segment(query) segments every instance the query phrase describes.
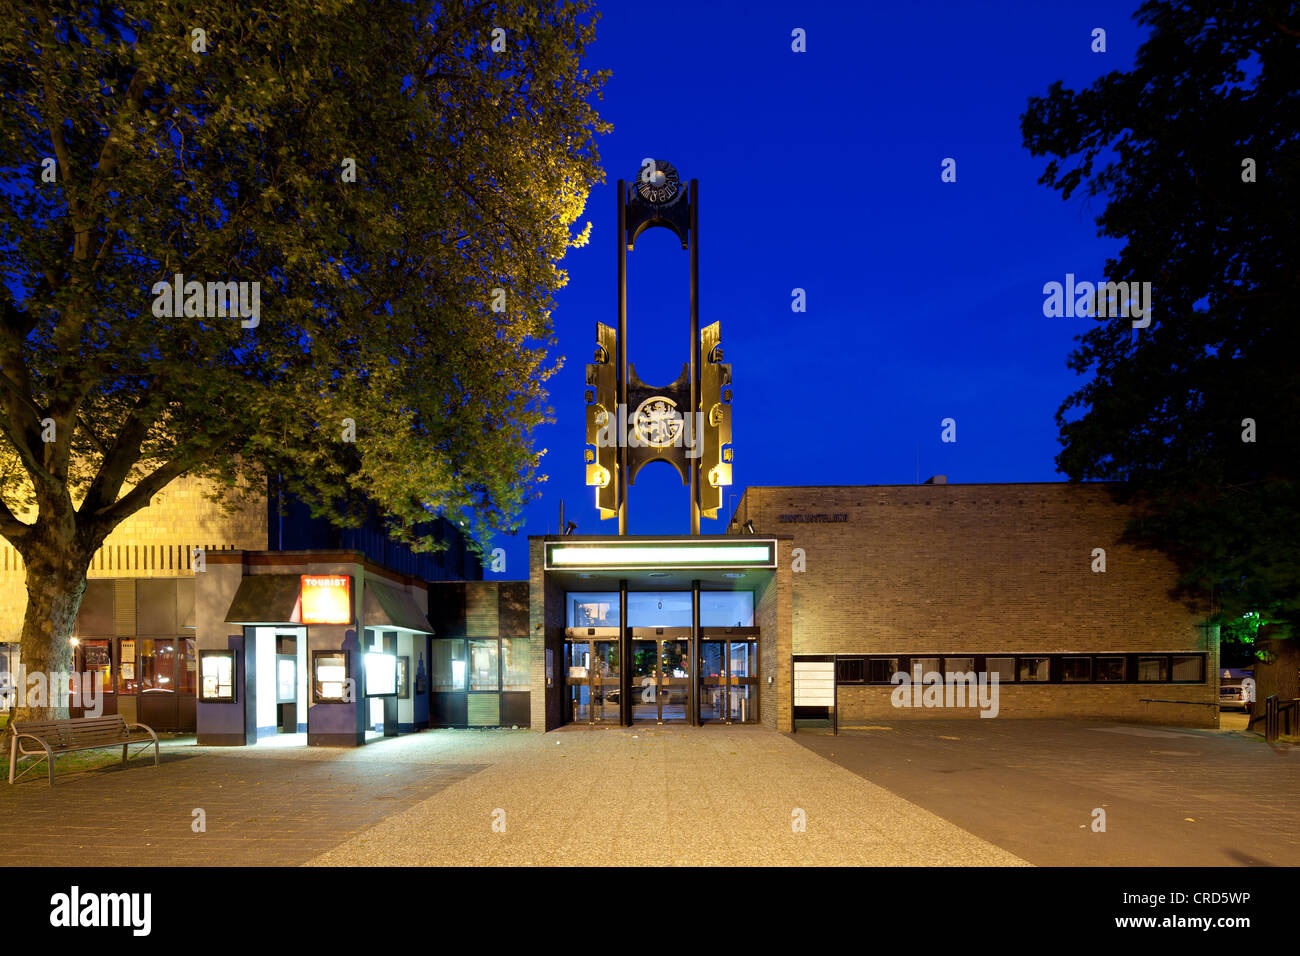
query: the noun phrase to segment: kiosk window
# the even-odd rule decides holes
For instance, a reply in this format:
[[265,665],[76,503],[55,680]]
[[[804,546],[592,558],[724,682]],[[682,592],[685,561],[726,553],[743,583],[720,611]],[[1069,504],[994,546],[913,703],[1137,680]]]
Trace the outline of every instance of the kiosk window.
[[410,693],[409,675],[410,669],[410,660],[409,656],[402,656],[397,659],[397,696],[402,699],[409,699]]
[[277,696],[277,703],[291,703],[296,702],[297,686],[297,666],[296,657],[288,655],[277,655],[276,662]]

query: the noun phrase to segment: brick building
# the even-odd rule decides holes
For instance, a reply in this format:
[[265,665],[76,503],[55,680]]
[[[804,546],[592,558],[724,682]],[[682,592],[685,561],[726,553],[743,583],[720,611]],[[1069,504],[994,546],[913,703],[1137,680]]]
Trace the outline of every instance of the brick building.
[[1128,515],[1099,484],[948,484],[941,480],[917,486],[750,487],[738,503],[730,528],[738,534],[749,521],[757,532],[790,535],[792,654],[796,660],[834,659],[840,722],[979,714],[979,708],[894,707],[894,673],[961,671],[999,672],[1000,717],[1089,717],[1212,726],[1217,725],[1217,634],[1171,594],[1177,574],[1166,556],[1121,542]]
[[[370,527],[344,532],[316,522],[274,493],[221,509],[193,482],[178,482],[116,532],[95,559],[78,627],[78,668],[100,669],[111,689],[106,707],[164,729],[197,730],[202,743],[247,744],[271,733],[300,733],[304,743],[347,745],[427,727],[519,726],[542,732],[567,724],[748,723],[788,732],[802,719],[835,719],[842,726],[931,717],[1063,717],[1211,726],[1217,725],[1218,635],[1171,595],[1176,572],[1165,556],[1121,542],[1128,515],[1101,486],[1058,483],[962,485],[933,482],[924,485],[748,487],[724,536],[532,536],[528,581],[482,581],[480,567],[450,523],[440,527],[451,547],[436,557],[410,554]],[[22,571],[6,546],[2,627],[15,640],[21,623]],[[338,618],[311,617],[307,581],[342,600]],[[203,574],[190,565],[194,546],[207,552]],[[208,695],[197,687],[209,664],[214,677]],[[984,688],[964,687],[965,674],[984,681]],[[341,687],[351,679],[358,691],[345,699]]]

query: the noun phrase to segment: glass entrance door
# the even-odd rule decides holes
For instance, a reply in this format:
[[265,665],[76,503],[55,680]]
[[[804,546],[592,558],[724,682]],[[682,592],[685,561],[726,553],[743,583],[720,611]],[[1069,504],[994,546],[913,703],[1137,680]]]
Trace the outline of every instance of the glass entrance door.
[[592,662],[590,679],[593,723],[618,723],[621,692],[620,669],[620,649],[618,641],[591,641]]
[[617,723],[619,719],[620,683],[619,642],[615,640],[566,641],[565,650],[565,667],[569,721],[579,723]]
[[631,682],[633,719],[658,723],[684,721],[689,718],[690,684],[690,665],[689,639],[635,639],[632,644],[632,669]]
[[700,661],[701,672],[700,717],[702,721],[737,723],[757,722],[758,680],[757,641],[702,641]]

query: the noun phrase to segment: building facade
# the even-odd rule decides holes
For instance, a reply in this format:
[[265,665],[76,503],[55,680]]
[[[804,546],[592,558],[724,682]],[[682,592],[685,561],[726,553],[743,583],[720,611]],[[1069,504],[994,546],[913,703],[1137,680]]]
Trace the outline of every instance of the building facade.
[[894,675],[969,673],[998,673],[999,717],[1097,718],[1202,726],[1217,726],[1218,634],[1172,595],[1177,571],[1165,555],[1123,543],[1123,532],[1130,515],[1098,484],[937,484],[924,485],[748,488],[738,504],[730,526],[737,533],[749,522],[759,531],[788,533],[794,565],[791,588],[793,661],[834,663],[839,723],[977,715],[990,708],[921,705],[900,691]]
[[[201,744],[249,744],[272,735],[301,734],[303,744],[349,745],[431,727],[514,727],[546,732],[565,725],[753,724],[788,733],[805,720],[834,719],[841,727],[927,717],[1074,718],[1217,726],[1218,635],[1172,595],[1176,570],[1165,556],[1123,542],[1128,514],[1101,485],[1041,484],[749,487],[723,536],[537,536],[530,538],[529,581],[486,581],[463,541],[430,561],[363,529],[347,540],[295,519],[266,539],[278,516],[261,500],[220,508],[193,482],[180,482],[120,529],[97,554],[77,624],[76,668],[103,674],[104,708],[163,730],[197,731]],[[5,630],[16,641],[21,623],[21,570],[7,547]],[[945,686],[966,675],[997,682],[995,696],[946,696]],[[334,618],[312,609],[321,600],[335,605]],[[336,545],[277,550],[275,543]]]
[[[354,586],[356,605],[349,655],[389,646],[403,671],[405,696],[389,720],[383,716],[384,703],[357,703],[355,721],[340,731],[337,706],[321,710],[320,742],[361,741],[377,733],[405,732],[428,726],[427,649],[422,642],[429,630],[424,582],[481,577],[481,566],[456,526],[442,518],[432,519],[428,530],[446,546],[436,553],[418,553],[386,536],[375,514],[355,528],[339,528],[311,515],[302,503],[278,493],[277,483],[238,495],[195,478],[180,478],[158,493],[148,506],[125,520],[94,555],[74,631],[74,671],[99,674],[103,689],[99,709],[167,732],[198,733],[209,742],[231,742],[229,707],[210,709],[211,732],[204,735],[200,678],[202,653],[239,639],[241,678],[248,686],[238,699],[252,708],[238,730],[249,741],[275,733],[309,733],[307,694],[298,692],[307,675],[307,650],[324,640],[325,628],[309,634],[294,610],[301,576],[345,575]],[[20,637],[26,602],[25,569],[15,548],[0,538],[0,672],[15,675],[0,684],[0,709],[13,706],[15,677],[21,673]],[[275,693],[271,675],[292,659],[295,673],[285,694]],[[232,605],[245,577],[258,579],[245,589],[232,618]],[[278,598],[291,588],[294,593],[287,610]],[[258,660],[263,663],[260,695],[256,680]],[[360,675],[360,656],[346,664]]]

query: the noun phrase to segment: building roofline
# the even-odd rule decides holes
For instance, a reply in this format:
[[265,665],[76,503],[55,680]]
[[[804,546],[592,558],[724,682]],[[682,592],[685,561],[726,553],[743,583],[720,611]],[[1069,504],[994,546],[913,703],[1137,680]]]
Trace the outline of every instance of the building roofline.
[[1087,487],[1101,487],[1124,484],[1122,481],[1068,481],[1010,482],[954,482],[950,480],[941,484],[913,483],[873,484],[810,484],[788,485],[760,485],[746,486],[742,492],[742,496],[751,490],[764,490],[768,489],[781,490],[805,488],[809,489],[824,488],[862,489],[879,488],[919,488],[930,489],[960,487],[1064,486]]
[[381,565],[366,557],[363,552],[355,550],[335,549],[279,551],[263,551],[232,549],[224,549],[205,553],[205,561],[214,564],[235,564],[264,566],[324,564],[359,564],[367,574],[385,578],[404,585],[427,587],[427,582],[417,576],[409,575]]

